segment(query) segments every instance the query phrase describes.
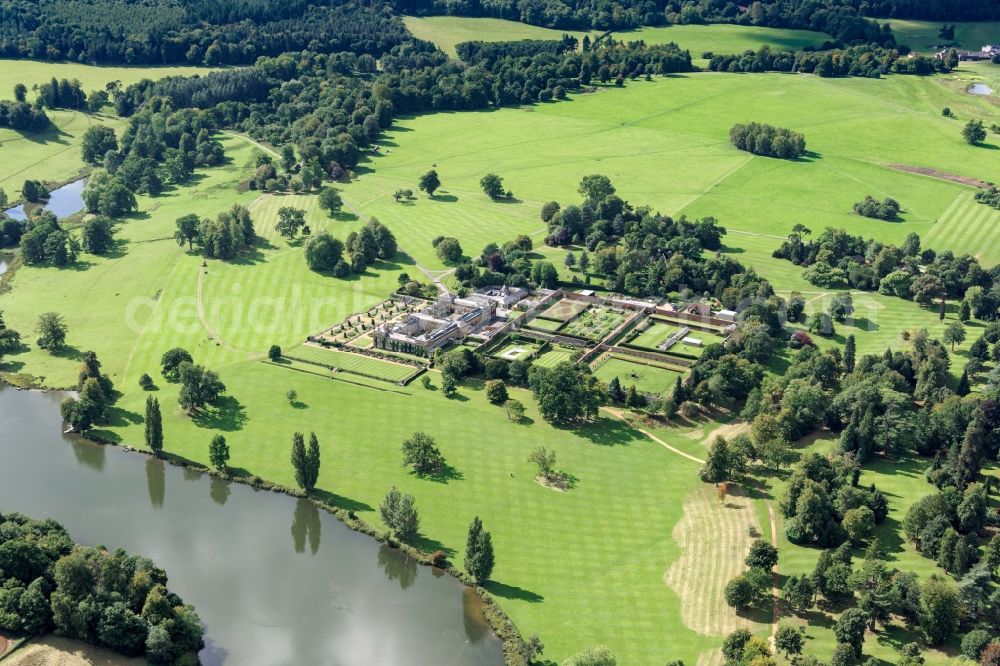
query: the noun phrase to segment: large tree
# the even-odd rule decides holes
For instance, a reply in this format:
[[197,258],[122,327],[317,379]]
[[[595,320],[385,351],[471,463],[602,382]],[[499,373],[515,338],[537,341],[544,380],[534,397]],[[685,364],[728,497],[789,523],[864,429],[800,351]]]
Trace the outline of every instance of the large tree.
[[163,441],[162,418],[159,403],[157,398],[153,396],[148,396],[146,402],[144,429],[145,439],[146,446],[159,458],[163,447]]
[[465,557],[465,569],[477,584],[481,584],[489,579],[495,563],[491,534],[485,530],[480,519],[477,515],[471,523],[468,530]]
[[596,417],[598,410],[603,398],[603,391],[598,381],[590,372],[589,368],[568,361],[564,361],[551,368],[535,368],[529,378],[529,383],[543,417],[550,422],[562,423]]
[[441,183],[437,171],[433,169],[420,176],[418,183],[418,188],[427,193],[429,197],[433,198],[435,191],[440,187]]
[[210,442],[209,449],[209,456],[211,464],[218,470],[226,470],[230,456],[230,450],[225,438],[223,435],[219,434],[214,436]]
[[189,414],[193,414],[208,404],[215,401],[226,389],[216,372],[190,362],[184,362],[179,365],[178,371],[181,387],[178,400],[181,406],[185,408]]
[[68,327],[61,315],[54,312],[47,312],[40,315],[36,325],[36,332],[38,336],[36,343],[38,347],[46,350],[54,354],[59,352],[64,348],[68,331]]

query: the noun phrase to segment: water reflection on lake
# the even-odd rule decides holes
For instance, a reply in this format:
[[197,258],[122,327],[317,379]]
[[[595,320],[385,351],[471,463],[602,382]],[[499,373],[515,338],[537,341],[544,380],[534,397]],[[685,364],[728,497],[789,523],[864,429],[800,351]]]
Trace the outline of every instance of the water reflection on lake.
[[[83,210],[84,204],[82,193],[86,185],[87,179],[83,178],[72,182],[54,190],[49,194],[49,198],[42,210],[50,211],[55,214],[57,218],[67,217]],[[4,211],[8,216],[14,219],[23,221],[27,219],[24,203]]]
[[234,484],[191,470],[183,470],[145,456],[63,437],[58,420],[59,394],[20,391],[0,385],[0,510],[57,519],[79,542],[125,548],[152,558],[168,572],[171,588],[196,607],[207,626],[207,646],[200,655],[204,664],[282,664],[502,666],[501,644],[485,624],[477,595],[440,571],[420,566],[398,552],[346,527],[305,500]]

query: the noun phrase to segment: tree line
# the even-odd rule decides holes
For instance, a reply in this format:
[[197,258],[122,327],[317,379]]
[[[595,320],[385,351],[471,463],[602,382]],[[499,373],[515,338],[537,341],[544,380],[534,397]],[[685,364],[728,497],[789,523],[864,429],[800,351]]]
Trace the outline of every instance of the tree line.
[[890,74],[928,75],[941,72],[948,72],[959,64],[956,54],[954,61],[910,54],[907,48],[891,48],[867,44],[827,50],[774,51],[766,44],[755,51],[748,50],[741,54],[726,55],[716,54],[710,58],[708,66],[709,71],[730,72],[766,72],[770,71],[812,73],[822,77],[842,77],[853,76],[875,78]]

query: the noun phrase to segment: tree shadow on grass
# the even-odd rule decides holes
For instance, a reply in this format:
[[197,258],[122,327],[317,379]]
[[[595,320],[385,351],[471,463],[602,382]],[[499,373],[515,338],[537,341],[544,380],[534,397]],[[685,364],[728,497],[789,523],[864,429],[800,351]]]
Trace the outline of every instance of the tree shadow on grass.
[[144,421],[143,417],[137,413],[128,411],[118,407],[113,407],[108,410],[105,424],[111,427],[124,427],[141,423]]
[[226,395],[220,397],[213,403],[192,416],[192,422],[199,427],[230,432],[240,430],[244,427],[248,419],[245,408],[234,396]]
[[60,358],[76,361],[81,361],[83,358],[83,354],[77,347],[70,345],[66,345],[51,355]]
[[615,418],[607,417],[600,417],[575,429],[576,434],[596,444],[604,446],[629,445],[637,439],[637,433],[631,426]]
[[459,470],[453,466],[447,463],[443,463],[442,469],[436,473],[430,474],[423,474],[416,472],[411,472],[412,475],[424,480],[427,480],[439,483],[447,483],[454,480],[458,481],[464,479],[464,474]]
[[373,507],[363,502],[349,498],[321,489],[313,489],[312,496],[325,503],[347,511],[359,512],[372,511]]
[[487,591],[494,595],[507,599],[514,599],[524,601],[531,603],[538,603],[544,600],[543,596],[522,588],[494,581],[489,581],[484,586]]
[[423,551],[432,553],[436,551],[442,551],[449,559],[455,556],[456,551],[437,540],[433,539],[422,534],[420,534],[411,545],[416,547]]

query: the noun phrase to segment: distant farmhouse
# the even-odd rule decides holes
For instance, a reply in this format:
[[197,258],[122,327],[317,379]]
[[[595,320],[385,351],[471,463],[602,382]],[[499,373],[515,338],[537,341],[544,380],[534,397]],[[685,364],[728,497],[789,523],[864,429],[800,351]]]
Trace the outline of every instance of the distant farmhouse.
[[[988,44],[981,47],[980,51],[973,51],[955,50],[960,61],[976,61],[989,60],[1000,53],[1000,45],[992,44]],[[936,59],[944,60],[952,49],[948,48],[940,51],[935,54]]]

